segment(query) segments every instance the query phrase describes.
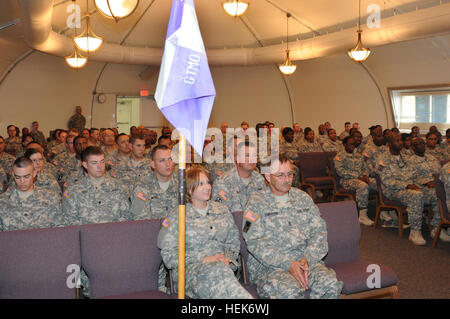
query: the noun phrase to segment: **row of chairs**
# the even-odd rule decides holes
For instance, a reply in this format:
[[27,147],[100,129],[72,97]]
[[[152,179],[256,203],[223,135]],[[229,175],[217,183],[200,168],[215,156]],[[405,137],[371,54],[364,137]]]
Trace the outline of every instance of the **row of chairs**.
[[[315,190],[331,190],[333,194],[331,201],[335,201],[342,198],[352,200],[356,200],[356,192],[351,190],[345,189],[340,183],[340,179],[336,171],[334,164],[334,158],[337,152],[309,152],[305,153],[300,153],[296,164],[299,168],[300,172],[300,188],[305,189],[310,188],[313,200],[315,200]],[[399,226],[398,228],[399,236],[403,237],[403,226],[407,217],[405,205],[398,201],[389,199],[382,193],[381,180],[379,175],[375,174],[377,187],[376,198],[376,213],[374,223],[374,228],[378,227],[381,211],[392,210],[397,212]],[[446,202],[446,195],[444,186],[439,179],[439,175],[435,173],[434,178],[441,217],[441,221],[434,237],[432,247],[436,247],[439,236],[442,226],[450,224],[450,216]],[[424,207],[428,212],[429,216],[432,215],[431,204]]]
[[[91,298],[128,299],[165,299],[176,298],[175,294],[165,294],[157,290],[158,286],[158,272],[161,261],[161,255],[157,245],[157,238],[160,228],[160,220],[155,219],[41,229],[36,229],[0,232],[0,298],[16,298],[27,299],[80,298],[80,291],[75,286],[75,273],[82,266],[89,278]],[[359,256],[359,242],[361,233],[358,221],[356,204],[354,201],[323,203],[318,205],[321,214],[327,225],[328,235],[328,253],[323,262],[335,270],[339,280],[345,282],[341,298],[368,298],[385,297],[398,298],[397,277],[389,267],[373,262],[361,260]],[[248,252],[241,233],[241,242],[242,284],[253,296],[258,297],[255,287],[248,283],[248,274],[246,266]],[[368,268],[372,263],[380,266],[380,286],[376,288],[367,286]],[[239,231],[242,226],[242,212],[235,212],[233,215]]]

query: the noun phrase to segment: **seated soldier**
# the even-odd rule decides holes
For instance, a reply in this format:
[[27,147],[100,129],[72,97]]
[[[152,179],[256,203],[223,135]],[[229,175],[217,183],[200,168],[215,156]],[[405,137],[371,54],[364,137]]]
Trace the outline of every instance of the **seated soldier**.
[[61,194],[61,189],[55,177],[47,171],[43,171],[44,164],[45,160],[42,153],[36,149],[28,149],[25,153],[24,157],[30,159],[33,163],[34,169],[36,173],[36,176],[34,181],[34,185],[46,189],[50,190],[58,194]]
[[[417,184],[420,188],[423,195],[425,205],[428,204],[432,205],[433,217],[431,223],[432,228],[431,233],[431,237],[433,238],[441,219],[438,204],[433,174],[439,174],[440,172],[441,166],[438,160],[433,156],[425,153],[425,141],[419,137],[415,137],[412,142],[412,147],[415,154],[408,159],[417,171]],[[443,241],[450,242],[450,236],[448,236],[446,232],[441,232],[439,238]]]
[[50,152],[54,155],[52,156],[56,156],[66,151],[66,139],[68,135],[67,131],[63,130],[59,130],[59,134],[57,135],[57,139],[56,143],[50,150]]
[[[212,184],[214,181],[228,171],[235,167],[235,160],[237,144],[237,138],[235,135],[228,143],[222,142],[222,147],[225,147],[225,151],[221,153],[224,154],[221,158],[221,162],[217,161],[217,156],[221,156],[217,153],[215,153],[212,159],[212,155],[208,159],[205,151],[209,148],[205,148],[203,154],[203,165],[208,171],[210,175],[210,180]],[[220,138],[214,140],[211,144],[219,149],[220,149],[220,145],[216,146],[220,142]],[[224,139],[227,136],[223,136]]]
[[7,175],[9,181],[9,177],[12,173],[12,169],[14,162],[16,158],[12,155],[8,153],[5,152],[6,143],[4,138],[0,135],[0,165],[3,169]]
[[344,150],[342,142],[338,140],[336,132],[336,130],[331,128],[327,130],[328,137],[324,142],[322,146],[322,147],[325,152],[335,152],[337,153]]
[[416,245],[425,245],[426,241],[423,239],[421,231],[422,225],[422,215],[424,204],[423,194],[420,188],[417,184],[417,171],[413,165],[406,159],[402,157],[400,153],[402,143],[400,134],[393,133],[390,137],[388,142],[389,146],[389,152],[381,156],[379,160],[377,171],[380,176],[381,182],[381,187],[384,195],[389,199],[400,201],[406,208],[411,229],[409,239]]
[[[440,179],[444,185],[446,196],[446,204],[449,209],[450,207],[450,162],[448,162],[441,168],[440,173]],[[447,235],[449,235],[450,237],[450,227],[448,227],[447,230]]]
[[353,137],[348,136],[344,138],[343,142],[345,150],[340,152],[335,156],[334,161],[336,171],[340,178],[340,182],[344,188],[351,190],[356,191],[356,200],[359,211],[359,222],[364,225],[369,226],[373,226],[373,221],[368,218],[367,214],[369,194],[370,190],[376,191],[377,188],[375,178],[369,178],[369,169],[362,155],[358,152],[354,152],[355,148],[355,141]]
[[102,140],[102,144],[101,149],[105,152],[105,156],[106,164],[109,166],[113,165],[112,164],[112,158],[117,152],[117,144],[115,143],[115,139],[114,130],[108,128],[104,130],[103,131],[101,135]]
[[[210,200],[211,194],[211,186],[207,172],[203,167],[196,166],[186,170],[186,202],[186,295],[192,298],[213,299],[217,298],[224,299],[252,299],[252,297],[240,283],[234,273],[238,268],[237,258],[239,254],[240,246],[239,233],[233,217],[225,205]],[[162,223],[162,227],[158,237],[158,243],[164,263],[168,269],[172,269],[172,276],[175,280],[174,286],[177,287],[178,269],[178,212],[174,210]]]
[[243,228],[243,235],[249,251],[248,268],[251,283],[256,284],[258,295],[264,298],[284,299],[289,298],[303,298],[306,290],[311,290],[310,297],[315,299],[320,298],[338,298],[344,284],[337,280],[334,270],[327,268],[322,261],[328,251],[326,222],[320,217],[319,209],[305,192],[291,186],[294,175],[291,164],[288,158],[281,154],[278,159],[272,162],[270,166],[270,173],[263,174],[269,186],[251,196],[244,211]]
[[152,158],[150,164],[151,167],[154,171],[144,177],[137,183],[135,188],[131,197],[131,211],[133,220],[143,219],[162,218],[167,217],[169,213],[175,209],[178,204],[178,193],[179,189],[178,178],[173,174],[174,170],[174,164],[171,151],[166,145],[160,145],[153,148],[151,154]]
[[350,131],[350,136],[353,137],[353,138],[355,142],[355,152],[362,154],[365,147],[366,146],[362,143],[362,139],[363,137],[360,131],[359,132],[356,128],[352,128]]
[[73,184],[77,182],[81,178],[85,175],[85,171],[81,164],[81,155],[85,148],[86,149],[89,140],[82,135],[76,137],[73,141],[73,146],[75,153],[75,157],[77,161],[76,166],[72,166],[69,168],[65,168],[61,177],[61,183],[63,186],[63,188],[67,188],[68,186]]
[[301,144],[299,146],[301,152],[323,152],[323,149],[321,145],[315,140],[314,136],[314,132],[310,127],[306,127],[304,131],[304,142]]
[[58,180],[62,180],[65,176],[69,175],[80,167],[80,162],[77,158],[75,149],[74,144],[74,140],[78,137],[68,136],[66,139],[66,151],[58,155],[54,158],[52,162],[56,167],[59,173],[59,177]]
[[401,135],[402,139],[402,147],[401,154],[405,157],[409,157],[414,155],[414,152],[412,148],[412,138],[410,134],[406,133],[402,133]]
[[319,144],[323,146],[323,145],[328,138],[327,132],[324,124],[320,124],[318,127],[318,133],[317,138],[316,138]]
[[430,155],[434,156],[435,158],[441,162],[443,162],[449,159],[446,153],[442,148],[437,145],[438,143],[438,134],[435,132],[428,132],[426,135],[426,148],[425,152]]
[[129,141],[130,137],[126,134],[122,133],[115,137],[115,142],[117,145],[117,152],[113,155],[112,155],[110,159],[111,161],[111,165],[114,167],[120,165],[124,162],[128,160],[131,154],[131,149]]
[[16,186],[10,188],[5,192],[0,195],[0,231],[6,231],[37,228],[45,228],[61,226],[61,197],[55,192],[34,185],[34,179],[36,175],[32,161],[26,157],[21,157],[14,161],[12,172],[12,176]]
[[[282,133],[283,137],[282,141],[279,146],[281,154],[285,154],[294,164],[298,159],[299,149],[298,145],[294,141],[294,130],[289,127],[284,128]],[[299,168],[295,165],[293,165],[293,169],[295,170],[295,174],[293,182],[293,186],[297,188],[300,183],[300,175]]]
[[256,169],[256,146],[248,141],[238,143],[235,166],[220,177],[215,180],[212,193],[212,200],[224,203],[231,212],[242,211],[247,203],[249,197],[254,193],[262,190],[265,186],[263,177],[260,175]]

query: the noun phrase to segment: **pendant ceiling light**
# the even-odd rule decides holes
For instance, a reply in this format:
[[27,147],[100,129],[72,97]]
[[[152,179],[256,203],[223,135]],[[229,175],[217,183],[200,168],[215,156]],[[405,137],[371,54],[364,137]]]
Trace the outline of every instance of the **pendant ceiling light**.
[[232,0],[222,3],[222,5],[227,14],[228,14],[235,17],[239,16],[245,13],[248,8],[249,4],[243,1],[235,0]]
[[81,55],[76,47],[74,47],[74,49],[73,53],[69,56],[65,57],[66,63],[69,67],[77,69],[79,69],[83,67],[87,64],[88,58]]
[[358,35],[358,41],[356,47],[347,51],[351,59],[356,62],[361,63],[365,61],[369,56],[371,52],[369,48],[364,48],[362,44],[361,36],[362,32],[360,25],[360,14],[361,0],[359,0],[359,8],[358,29],[357,31]]
[[288,37],[288,21],[290,16],[291,18],[291,14],[289,13],[286,14],[287,20],[287,37],[286,45],[287,43],[286,55],[286,59],[284,63],[279,65],[278,66],[279,70],[285,75],[289,75],[293,74],[296,70],[297,66],[296,65],[291,63],[289,56],[289,53],[290,51],[288,47],[288,42],[289,44]]
[[96,7],[102,14],[108,18],[114,19],[117,23],[121,19],[125,18],[132,14],[136,9],[140,0],[95,0],[94,2]]
[[74,42],[77,47],[81,50],[88,52],[94,52],[98,50],[101,46],[103,42],[103,38],[96,35],[94,33],[91,27],[90,22],[90,16],[89,12],[86,12],[85,16],[86,20],[86,29],[79,36],[73,37]]

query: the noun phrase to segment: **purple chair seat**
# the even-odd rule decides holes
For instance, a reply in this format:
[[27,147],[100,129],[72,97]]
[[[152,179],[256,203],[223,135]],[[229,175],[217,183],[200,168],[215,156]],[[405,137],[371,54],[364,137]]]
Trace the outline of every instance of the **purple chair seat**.
[[366,282],[369,276],[373,275],[373,270],[367,271],[367,267],[372,264],[377,264],[380,268],[380,287],[377,288],[383,288],[398,284],[398,279],[394,272],[388,267],[380,264],[367,262],[367,261],[358,260],[356,261],[344,262],[327,266],[335,270],[338,280],[343,281],[344,285],[342,293],[347,294],[352,294],[370,290]]
[[160,291],[154,290],[150,290],[152,291],[147,291],[137,292],[125,294],[111,296],[107,296],[100,298],[103,299],[177,299],[177,295],[169,295]]

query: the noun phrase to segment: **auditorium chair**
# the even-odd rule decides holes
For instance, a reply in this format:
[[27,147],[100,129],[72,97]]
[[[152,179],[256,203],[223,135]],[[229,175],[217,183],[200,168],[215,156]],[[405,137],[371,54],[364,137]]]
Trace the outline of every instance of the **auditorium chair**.
[[439,209],[440,213],[441,221],[438,226],[433,240],[432,247],[433,248],[435,248],[443,225],[450,225],[450,214],[447,206],[446,199],[446,193],[444,185],[440,179],[438,174],[434,174],[434,180],[436,187],[436,193],[438,200]]
[[81,264],[79,232],[79,227],[75,226],[66,227],[35,229],[0,232],[0,299],[72,299],[79,298],[79,290],[75,288],[75,273]]
[[315,199],[315,190],[333,190],[333,181],[332,177],[328,174],[328,159],[326,159],[332,155],[329,153],[336,153],[334,152],[299,152],[297,161],[294,163],[298,166],[300,173],[300,188],[304,190],[310,187],[311,191],[311,196],[314,201]]
[[[359,242],[361,233],[356,204],[353,200],[340,202],[323,203],[317,204],[320,211],[321,216],[325,221],[327,225],[327,231],[328,253],[323,260],[326,266],[335,270],[338,279],[344,282],[344,286],[340,298],[347,299],[380,298],[385,297],[398,298],[397,277],[393,271],[388,267],[375,262],[361,260],[359,254]],[[244,286],[253,296],[257,296],[256,287],[248,283],[248,273],[246,268],[246,264],[248,257],[248,252],[242,234],[242,224],[243,212],[234,212],[233,216],[240,232],[241,246],[242,281]],[[379,267],[380,273],[380,284],[379,288],[369,288],[367,284],[368,277],[372,274],[368,270],[369,265],[375,265]],[[309,298],[309,290],[304,297]]]
[[158,271],[162,260],[159,248],[157,246],[157,239],[161,224],[159,219],[151,219],[147,220],[129,221],[111,223],[82,225],[80,229],[81,247],[81,264],[89,279],[91,298],[128,299],[168,299],[173,297],[158,290]]

